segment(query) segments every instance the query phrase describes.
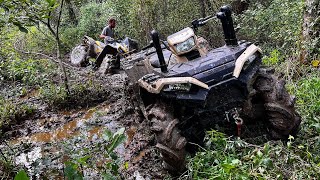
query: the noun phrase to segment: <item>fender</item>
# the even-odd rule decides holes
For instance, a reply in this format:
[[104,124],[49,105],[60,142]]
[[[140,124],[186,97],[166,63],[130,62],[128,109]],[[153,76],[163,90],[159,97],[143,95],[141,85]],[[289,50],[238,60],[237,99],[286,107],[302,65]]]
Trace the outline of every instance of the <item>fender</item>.
[[237,59],[235,63],[235,68],[233,74],[234,77],[238,78],[245,63],[249,58],[251,56],[258,51],[258,52],[262,53],[262,50],[258,47],[255,45],[253,44],[249,46]]
[[173,77],[171,78],[161,78],[155,81],[154,83],[150,84],[141,79],[138,80],[139,85],[146,89],[148,92],[156,94],[159,94],[165,85],[173,84],[177,84],[190,83],[201,87],[207,89],[209,89],[208,85],[192,77]]

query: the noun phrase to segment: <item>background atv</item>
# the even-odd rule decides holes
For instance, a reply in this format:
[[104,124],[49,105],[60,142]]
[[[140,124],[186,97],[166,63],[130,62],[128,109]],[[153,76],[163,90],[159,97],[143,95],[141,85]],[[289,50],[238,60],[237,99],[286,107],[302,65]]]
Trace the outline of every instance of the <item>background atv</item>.
[[[210,50],[208,42],[193,33],[196,29],[215,17],[215,15],[196,20],[192,22],[193,29],[188,27],[168,37],[166,42],[160,43],[157,31],[151,32],[152,42],[146,50],[129,57],[122,63],[127,74],[133,85],[136,96],[142,103],[141,107],[144,114],[151,123],[157,139],[156,147],[161,151],[165,167],[176,172],[181,171],[185,168],[185,153],[189,146],[186,142],[202,143],[206,129],[224,127],[226,132],[242,137],[251,132],[246,128],[255,123],[255,127],[267,132],[272,139],[285,139],[289,136],[297,133],[301,120],[294,107],[295,98],[289,95],[285,88],[285,81],[276,77],[271,69],[261,67],[261,49],[251,43],[244,41],[237,41],[231,15],[231,9],[225,5],[216,16],[221,20],[225,38],[226,46]],[[254,133],[258,129],[251,129]]]
[[107,45],[99,41],[96,41],[92,38],[88,36],[84,36],[82,44],[74,48],[70,56],[70,60],[73,65],[78,66],[87,66],[89,63],[89,58],[95,58],[96,60],[94,66],[99,69],[100,72],[105,73],[109,69],[120,69],[120,59],[126,56],[131,53],[138,51],[138,43],[134,40],[127,37],[122,40],[113,40]]

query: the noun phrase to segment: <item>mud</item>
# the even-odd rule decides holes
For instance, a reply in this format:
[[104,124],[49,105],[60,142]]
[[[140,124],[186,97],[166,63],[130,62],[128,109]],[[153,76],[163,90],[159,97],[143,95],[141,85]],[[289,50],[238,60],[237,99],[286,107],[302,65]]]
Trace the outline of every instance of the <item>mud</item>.
[[159,154],[155,147],[154,137],[150,129],[150,122],[144,119],[138,108],[133,105],[125,93],[125,89],[126,77],[123,73],[107,76],[95,76],[100,80],[104,82],[109,97],[105,102],[89,105],[85,108],[68,110],[66,111],[50,109],[38,99],[39,94],[37,90],[31,90],[25,96],[20,97],[20,101],[31,103],[37,107],[37,114],[22,122],[11,127],[11,129],[3,134],[0,146],[2,153],[9,159],[13,157],[14,166],[26,168],[32,179],[64,179],[65,162],[75,160],[87,155],[91,150],[92,167],[83,167],[82,172],[86,179],[101,179],[101,175],[98,171],[98,167],[104,164],[103,151],[99,146],[104,143],[103,134],[106,129],[115,132],[123,126],[126,130],[126,141],[116,149],[121,165],[120,170],[122,179],[162,179],[165,177],[170,177],[167,172],[163,170]]

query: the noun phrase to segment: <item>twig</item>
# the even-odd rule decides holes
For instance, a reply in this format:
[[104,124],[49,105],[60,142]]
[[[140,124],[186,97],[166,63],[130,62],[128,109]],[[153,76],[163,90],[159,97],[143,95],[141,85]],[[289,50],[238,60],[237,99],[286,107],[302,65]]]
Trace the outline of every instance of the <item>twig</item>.
[[15,153],[13,150],[5,140],[4,141],[5,145],[13,152],[11,153]]
[[[24,51],[19,49],[16,45],[18,41],[18,39],[14,44],[14,49],[19,52],[25,54],[31,55],[34,54],[32,55],[42,56],[46,58],[51,60],[56,63],[59,63],[59,61],[55,59],[55,58],[45,54],[37,52]],[[72,66],[64,62],[63,63],[64,65],[70,69],[79,70],[79,68]]]
[[197,146],[202,149],[202,150],[207,151],[206,149],[199,145],[195,143],[189,142],[188,141],[189,144]]

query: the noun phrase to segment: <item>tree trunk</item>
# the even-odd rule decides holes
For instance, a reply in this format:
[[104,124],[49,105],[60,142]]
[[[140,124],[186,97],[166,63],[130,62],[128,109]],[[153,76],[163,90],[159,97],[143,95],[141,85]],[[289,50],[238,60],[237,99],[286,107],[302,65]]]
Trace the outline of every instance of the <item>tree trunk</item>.
[[61,0],[60,10],[59,12],[58,23],[56,29],[56,36],[55,36],[57,47],[57,58],[59,62],[60,67],[63,73],[64,79],[64,84],[67,91],[68,96],[70,95],[70,91],[68,83],[68,77],[64,66],[61,58],[61,45],[62,47],[61,42],[59,36],[59,29],[61,18],[62,12],[64,1],[65,0]]
[[202,18],[206,17],[205,1],[203,0],[199,0],[200,5],[200,9],[201,13],[200,11],[201,17],[204,17]]
[[74,9],[70,0],[65,0],[66,5],[67,7],[70,20],[73,25],[77,25],[78,23],[78,19],[77,21],[76,15],[74,11]]
[[303,46],[301,47],[300,56],[300,60],[303,64],[309,62],[319,54],[320,52],[319,47],[320,49],[320,0],[306,0],[305,3],[305,7],[304,20],[302,30],[302,40]]

